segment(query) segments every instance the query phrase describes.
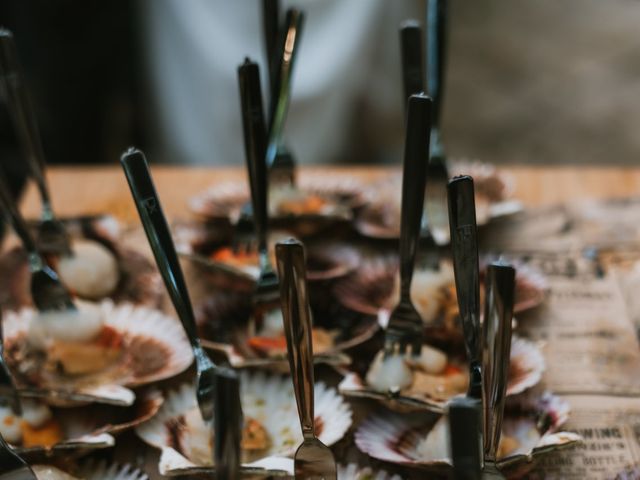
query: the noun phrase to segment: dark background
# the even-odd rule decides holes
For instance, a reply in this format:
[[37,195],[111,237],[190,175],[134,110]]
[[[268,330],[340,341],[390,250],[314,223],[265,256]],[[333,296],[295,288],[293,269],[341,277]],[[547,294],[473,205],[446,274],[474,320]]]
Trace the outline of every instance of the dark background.
[[[454,156],[470,157],[497,163],[635,163],[640,149],[640,136],[635,133],[640,123],[640,32],[640,9],[634,0],[488,0],[480,2],[453,0],[451,4],[450,59],[443,129],[449,152]],[[87,164],[115,162],[126,145],[153,146],[153,139],[145,129],[144,104],[145,83],[140,61],[139,4],[132,0],[1,0],[0,5],[0,24],[13,30],[38,117],[47,159],[50,164]],[[0,155],[14,167],[21,162],[7,113],[0,106]]]

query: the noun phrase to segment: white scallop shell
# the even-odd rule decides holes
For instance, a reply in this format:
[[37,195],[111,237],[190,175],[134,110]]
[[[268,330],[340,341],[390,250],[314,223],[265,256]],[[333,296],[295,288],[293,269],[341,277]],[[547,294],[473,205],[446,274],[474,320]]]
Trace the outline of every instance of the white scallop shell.
[[132,417],[126,420],[122,419],[119,410],[123,407],[103,406],[93,405],[82,407],[60,409],[52,413],[59,424],[65,437],[58,443],[50,447],[37,446],[25,447],[18,445],[12,447],[16,452],[27,457],[64,453],[81,450],[85,451],[112,447],[116,444],[114,436],[142,424],[150,419],[158,413],[163,404],[164,399],[158,390],[149,390],[139,397],[132,411]]
[[[149,480],[148,475],[142,471],[130,465],[108,464],[105,462],[95,462],[89,461],[80,466],[74,476],[81,480]],[[38,465],[33,468],[37,469]]]
[[[218,184],[196,195],[189,200],[189,208],[198,215],[205,218],[228,218],[233,224],[237,221],[240,215],[242,205],[249,200],[248,186],[246,181],[231,181]],[[326,177],[322,179],[313,180],[313,177],[302,177],[298,183],[300,190],[305,191],[331,199],[336,199],[335,204],[331,205],[327,213],[315,214],[310,214],[309,217],[332,217],[346,219],[351,218],[350,208],[364,204],[361,186],[358,182],[341,180],[336,176]],[[352,200],[344,202],[340,201],[341,196],[353,196]],[[269,218],[286,218],[272,213]]]
[[[447,402],[438,400],[416,393],[405,395],[394,392],[380,392],[369,388],[364,380],[358,374],[351,372],[346,374],[338,386],[339,392],[347,398],[369,398],[374,399],[394,410],[405,411],[409,410],[413,411],[424,410],[438,413],[442,413],[446,410]],[[545,370],[545,359],[540,349],[535,343],[513,335],[511,349],[511,371],[507,387],[507,396],[516,395],[539,383]],[[515,376],[513,372],[518,372]]]
[[346,465],[342,464],[337,466],[337,480],[402,480],[402,477],[398,475],[392,475],[383,470],[375,471],[368,467],[362,467],[352,463]]
[[[293,389],[290,378],[266,374],[262,372],[252,373],[244,371],[240,373],[242,406],[244,415],[260,422],[269,434],[271,441],[271,447],[264,458],[242,466],[248,470],[256,470],[264,473],[265,469],[281,474],[293,472],[293,463],[289,458],[295,451],[302,439]],[[162,475],[173,475],[200,472],[213,472],[214,468],[210,466],[195,465],[179,451],[181,447],[172,440],[171,425],[181,416],[196,406],[195,387],[191,384],[183,384],[178,389],[168,392],[165,403],[156,417],[136,428],[136,434],[146,443],[162,450],[159,468]],[[320,421],[323,426],[318,438],[329,447],[344,436],[352,422],[351,408],[335,390],[327,387],[322,383],[315,383],[315,411],[316,421]]]
[[[116,373],[99,374],[91,377],[91,385],[87,385],[86,377],[57,377],[55,383],[24,387],[26,396],[48,397],[58,400],[91,401],[121,405],[130,405],[135,397],[134,393],[126,387],[136,387],[172,377],[187,369],[193,361],[192,351],[181,324],[178,320],[159,311],[147,307],[128,304],[115,305],[108,299],[99,303],[106,326],[110,326],[122,334],[125,340],[124,344],[131,348],[131,339],[145,339],[153,342],[164,350],[163,365],[156,370],[143,373],[134,372],[129,366],[135,357],[132,350],[120,360],[124,367],[113,366]],[[37,312],[31,308],[24,308],[18,312],[8,311],[4,317],[5,346],[8,346],[26,333],[30,321]],[[145,360],[137,359],[142,364]]]
[[[526,394],[511,398],[507,401],[503,430],[521,439],[521,449],[498,461],[501,468],[520,468],[525,467],[541,455],[567,447],[581,441],[581,437],[574,433],[558,431],[568,417],[569,409],[568,403],[548,393],[540,395]],[[358,428],[354,435],[355,443],[360,450],[376,459],[402,465],[434,469],[450,466],[450,458],[428,459],[422,457],[418,450],[420,443],[427,435],[440,416],[432,413],[426,414],[403,415],[391,412],[379,412],[368,417]],[[535,414],[547,414],[552,422],[532,443],[527,435],[535,426]],[[523,409],[533,415],[523,416]]]

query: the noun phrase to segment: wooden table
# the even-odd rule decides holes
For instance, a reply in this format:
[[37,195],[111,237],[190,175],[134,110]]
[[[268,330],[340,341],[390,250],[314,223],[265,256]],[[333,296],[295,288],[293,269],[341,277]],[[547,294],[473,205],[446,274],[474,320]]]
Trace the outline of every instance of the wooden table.
[[[583,198],[600,198],[633,196],[640,194],[640,168],[553,166],[517,166],[500,168],[514,180],[514,196],[519,199],[527,206],[551,205]],[[61,216],[110,212],[123,221],[137,221],[137,214],[121,167],[113,165],[94,167],[50,167],[48,174],[55,211]],[[188,199],[195,194],[218,182],[244,179],[244,169],[232,167],[218,168],[152,166],[152,173],[166,213],[172,218],[188,215]],[[390,167],[315,167],[303,169],[302,175],[318,172],[353,176],[369,182],[383,179],[396,169]],[[34,186],[30,185],[24,201],[25,214],[34,217],[39,214],[39,201]]]
[[[519,166],[500,169],[513,179],[513,196],[529,207],[552,205],[587,198],[610,198],[635,196],[640,194],[640,168],[587,167],[583,168],[558,166],[538,167]],[[123,172],[119,166],[103,166],[99,167],[63,167],[51,168],[48,173],[55,211],[61,216],[72,216],[82,214],[111,213],[123,221],[138,224],[139,220]],[[153,176],[166,213],[170,218],[189,217],[188,202],[190,197],[217,183],[244,179],[244,170],[239,168],[205,168],[153,166]],[[318,172],[355,177],[367,182],[375,182],[397,172],[395,168],[385,167],[315,167],[302,169],[302,175]],[[156,473],[158,453],[153,449],[140,449],[140,444],[129,434],[119,441],[125,445],[120,451],[125,456],[119,460],[135,463],[141,458],[151,479],[162,478]],[[31,217],[38,217],[40,209],[40,201],[33,185],[29,185],[23,204],[24,212]]]

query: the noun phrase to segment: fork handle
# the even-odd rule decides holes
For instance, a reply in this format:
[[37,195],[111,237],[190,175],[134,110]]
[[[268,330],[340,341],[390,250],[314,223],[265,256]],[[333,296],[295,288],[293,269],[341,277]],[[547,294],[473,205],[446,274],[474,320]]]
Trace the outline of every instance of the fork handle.
[[427,7],[427,93],[433,98],[434,104],[433,120],[435,129],[439,129],[440,125],[442,107],[444,91],[444,84],[446,64],[447,40],[447,11],[448,9],[447,0],[428,0]]
[[404,87],[403,108],[407,108],[407,100],[411,95],[424,92],[424,73],[423,62],[422,39],[422,30],[419,23],[414,20],[409,20],[401,24],[400,34],[403,86]]
[[483,388],[482,397],[484,409],[484,459],[495,462],[500,438],[510,360],[515,281],[515,268],[505,264],[493,263],[487,268],[484,325],[483,373]]
[[259,66],[247,58],[243,64],[238,68],[238,76],[240,93],[246,161],[250,186],[252,207],[260,251],[266,250],[267,246],[268,211],[268,189],[266,157],[266,130],[264,118]]
[[181,321],[192,347],[199,350],[200,346],[192,307],[183,274],[167,222],[165,217],[143,152],[132,147],[121,156],[121,163],[146,234],[155,258],[156,262],[176,311]]
[[35,260],[40,262],[44,266],[44,262],[36,246],[36,244],[30,232],[26,222],[19,210],[16,202],[13,198],[6,180],[4,173],[0,173],[0,202],[5,211],[8,215],[13,229],[20,239],[30,258],[30,263]]
[[462,322],[468,359],[470,363],[471,375],[469,389],[469,395],[476,398],[481,396],[480,359],[480,300],[478,247],[473,178],[469,176],[459,176],[451,180],[448,185],[449,215],[450,234],[453,256],[453,261],[458,305]]
[[240,393],[240,381],[236,372],[229,368],[217,368],[215,376],[216,389],[214,393],[215,397],[214,442],[214,464],[216,468],[216,478],[222,480],[235,480],[240,478],[240,448],[242,433],[243,418]]
[[281,298],[288,356],[300,421],[304,438],[306,439],[315,437],[314,418],[314,379],[311,328],[311,316],[307,292],[305,258],[304,246],[296,239],[289,239],[276,244],[277,265],[280,281]]
[[17,58],[17,52],[11,31],[4,29],[0,29],[0,65],[2,85],[10,114],[16,126],[16,130],[26,155],[28,166],[37,186],[42,199],[43,207],[43,216],[47,219],[53,218],[50,197],[44,174],[44,154],[34,113],[29,96],[24,84],[24,79]]
[[277,71],[271,93],[277,98],[271,102],[271,108],[269,114],[269,137],[267,154],[270,168],[276,156],[277,150],[280,143],[290,102],[292,73],[297,56],[304,19],[304,13],[297,9],[287,9],[279,51]]
[[431,126],[432,100],[424,94],[410,96],[408,103],[408,109],[403,172],[400,241],[400,268],[401,294],[403,299],[410,299],[410,288],[419,238],[424,201]]
[[275,77],[277,75],[278,57],[277,48],[280,31],[280,9],[279,0],[263,0],[262,5],[262,12],[265,46],[268,69],[270,90],[269,94],[270,102],[273,103],[278,93],[274,91]]

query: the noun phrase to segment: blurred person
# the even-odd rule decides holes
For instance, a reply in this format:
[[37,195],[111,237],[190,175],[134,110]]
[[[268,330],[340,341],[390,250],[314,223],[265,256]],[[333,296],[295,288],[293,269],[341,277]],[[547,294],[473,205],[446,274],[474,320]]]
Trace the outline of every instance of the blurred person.
[[[305,11],[299,53],[294,66],[292,96],[284,133],[285,141],[299,163],[399,162],[404,131],[399,38],[399,24],[407,18],[424,19],[424,2],[417,0],[300,0],[281,2],[281,13],[293,6]],[[157,149],[150,158],[170,163],[214,165],[242,165],[244,161],[237,68],[247,56],[260,64],[265,106],[269,98],[262,17],[262,2],[258,0],[231,2],[227,0],[142,0],[140,14],[143,25],[147,69],[149,120],[152,131],[149,143]]]

